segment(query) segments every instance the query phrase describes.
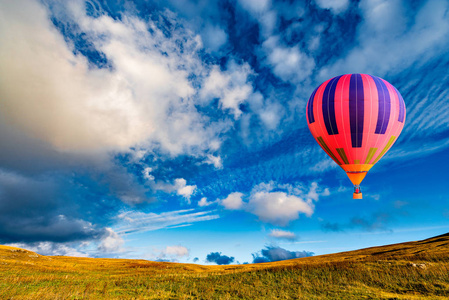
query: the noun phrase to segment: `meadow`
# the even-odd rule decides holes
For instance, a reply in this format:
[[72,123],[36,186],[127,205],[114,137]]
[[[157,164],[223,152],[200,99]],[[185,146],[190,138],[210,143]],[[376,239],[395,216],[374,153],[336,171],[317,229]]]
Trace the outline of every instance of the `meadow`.
[[42,256],[27,250],[0,245],[0,299],[449,299],[449,233],[425,240],[370,248],[347,252],[269,263],[241,265],[215,266],[147,261],[143,260],[86,258],[55,256]]

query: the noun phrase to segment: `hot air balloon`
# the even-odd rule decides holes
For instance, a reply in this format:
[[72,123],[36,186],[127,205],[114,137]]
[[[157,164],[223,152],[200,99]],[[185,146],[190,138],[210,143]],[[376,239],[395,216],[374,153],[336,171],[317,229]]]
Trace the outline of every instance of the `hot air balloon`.
[[406,111],[404,100],[398,90],[385,80],[375,76],[364,74],[346,74],[327,80],[314,90],[307,104],[306,110],[308,126],[313,136],[324,151],[344,170],[354,186],[353,199],[363,199],[360,185],[369,170],[380,160],[396,141],[404,126]]

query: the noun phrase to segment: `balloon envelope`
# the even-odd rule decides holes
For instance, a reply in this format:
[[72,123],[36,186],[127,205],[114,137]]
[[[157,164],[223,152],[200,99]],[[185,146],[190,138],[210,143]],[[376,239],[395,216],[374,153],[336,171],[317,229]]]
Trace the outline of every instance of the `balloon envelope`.
[[347,74],[332,78],[323,83],[314,90],[307,104],[306,110],[308,126],[312,134],[324,151],[345,171],[355,187],[354,198],[361,198],[360,184],[371,167],[379,161],[391,147],[397,139],[404,125],[406,114],[405,103],[399,91],[387,81],[375,76],[364,74]]

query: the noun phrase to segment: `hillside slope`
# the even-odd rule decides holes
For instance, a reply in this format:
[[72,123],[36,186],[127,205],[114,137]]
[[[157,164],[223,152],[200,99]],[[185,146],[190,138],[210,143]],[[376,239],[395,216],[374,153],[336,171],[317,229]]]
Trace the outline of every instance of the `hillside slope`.
[[429,239],[326,255],[270,263],[222,266],[209,266],[124,259],[113,259],[43,256],[27,250],[0,245],[0,299],[53,299],[57,298],[82,299],[179,299],[212,298],[333,299],[345,298],[394,299],[447,299],[449,295],[449,233]]

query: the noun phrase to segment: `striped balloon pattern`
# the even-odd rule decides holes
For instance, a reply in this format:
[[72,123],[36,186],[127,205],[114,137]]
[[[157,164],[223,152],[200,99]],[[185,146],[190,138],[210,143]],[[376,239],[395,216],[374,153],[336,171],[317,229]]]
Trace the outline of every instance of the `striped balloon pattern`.
[[[332,78],[323,83],[314,90],[307,104],[306,110],[308,126],[312,134],[322,148],[347,174],[354,186],[358,187],[371,167],[379,161],[391,147],[397,139],[403,128],[406,116],[406,110],[404,101],[398,90],[385,80],[375,76],[364,74],[347,74]],[[354,193],[355,198],[361,198],[361,192],[359,197]]]

